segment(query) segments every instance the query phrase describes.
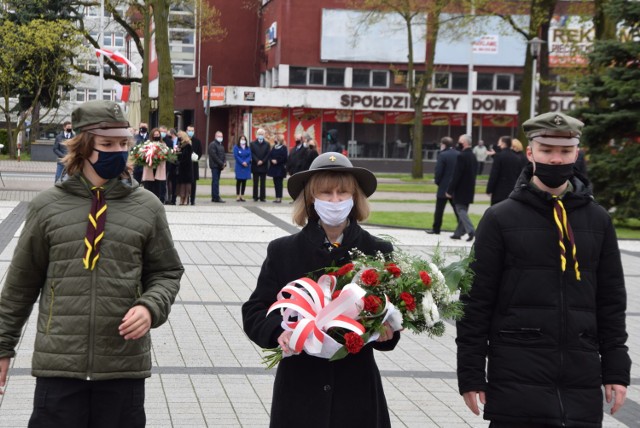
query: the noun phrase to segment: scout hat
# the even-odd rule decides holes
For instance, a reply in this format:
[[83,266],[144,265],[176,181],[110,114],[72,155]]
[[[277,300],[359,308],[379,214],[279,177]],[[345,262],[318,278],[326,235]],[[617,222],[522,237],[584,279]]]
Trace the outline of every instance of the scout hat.
[[563,113],[549,112],[534,117],[524,122],[522,126],[527,137],[530,141],[534,140],[543,144],[558,146],[574,146],[579,144],[579,139],[584,123]]
[[117,103],[110,101],[96,100],[86,102],[82,104],[73,111],[71,117],[76,133],[85,132],[108,137],[124,137],[131,138],[131,133],[128,131],[129,123],[125,118],[121,108]]
[[374,174],[367,169],[359,167],[354,167],[349,159],[345,156],[336,152],[327,152],[318,156],[312,163],[309,170],[296,173],[289,178],[287,184],[287,188],[290,195],[295,200],[313,174],[323,171],[351,173],[356,179],[364,194],[368,197],[375,192],[377,185],[377,180]]

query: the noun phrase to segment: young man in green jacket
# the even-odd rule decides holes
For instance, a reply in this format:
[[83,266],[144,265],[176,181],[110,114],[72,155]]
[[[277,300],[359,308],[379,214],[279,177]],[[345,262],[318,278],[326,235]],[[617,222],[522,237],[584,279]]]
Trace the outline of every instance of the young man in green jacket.
[[31,373],[37,378],[33,410],[28,427],[144,427],[146,422],[144,407],[144,379],[151,374],[150,338],[149,329],[164,324],[177,294],[184,269],[174,246],[163,207],[157,197],[142,188],[131,176],[127,161],[132,141],[127,129],[129,125],[118,104],[108,101],[91,101],[82,105],[71,114],[78,134],[66,143],[69,152],[63,159],[67,176],[32,200],[0,297],[0,387],[5,387],[9,365],[24,326],[34,305],[39,297],[39,310]]

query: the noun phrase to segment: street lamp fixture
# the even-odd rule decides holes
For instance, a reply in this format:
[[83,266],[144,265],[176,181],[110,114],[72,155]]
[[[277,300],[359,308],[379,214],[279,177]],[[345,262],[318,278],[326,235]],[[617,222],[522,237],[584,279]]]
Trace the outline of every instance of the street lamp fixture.
[[532,64],[531,89],[530,116],[530,118],[535,116],[536,94],[536,82],[537,60],[540,55],[542,44],[546,42],[542,40],[537,37],[534,37],[527,42],[529,46],[530,52],[532,59]]

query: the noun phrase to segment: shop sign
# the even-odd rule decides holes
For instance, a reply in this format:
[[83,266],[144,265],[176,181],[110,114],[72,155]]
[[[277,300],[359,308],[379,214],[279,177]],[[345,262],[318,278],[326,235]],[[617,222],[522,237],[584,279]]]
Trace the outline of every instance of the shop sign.
[[220,101],[225,102],[225,86],[210,86],[211,92],[208,91],[209,87],[205,85],[202,88],[202,100],[205,101],[209,98],[209,101]]

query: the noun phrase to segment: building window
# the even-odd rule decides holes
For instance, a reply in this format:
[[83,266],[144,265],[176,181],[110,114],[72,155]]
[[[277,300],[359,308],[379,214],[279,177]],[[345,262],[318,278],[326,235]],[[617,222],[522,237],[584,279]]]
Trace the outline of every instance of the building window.
[[85,90],[83,89],[78,89],[77,87],[76,92],[75,100],[78,102],[84,102],[86,101],[86,97]]
[[324,69],[321,69],[311,68],[309,69],[308,70],[308,85],[324,86]]
[[468,90],[468,73],[453,72],[451,78],[451,90]]
[[383,87],[385,88],[389,86],[388,77],[389,74],[388,71],[381,71],[373,70],[371,73],[371,86],[374,87]]
[[493,89],[493,79],[494,75],[490,73],[478,73],[477,76],[477,90],[480,91],[492,91]]
[[359,87],[364,88],[370,86],[370,70],[358,69],[353,69],[353,87]]
[[512,77],[514,77],[510,74],[496,74],[495,77],[495,87],[496,91],[511,91],[512,89]]
[[290,67],[289,72],[289,85],[306,85],[307,79],[307,67]]
[[514,75],[514,82],[513,91],[520,91],[522,86],[523,76],[522,74],[518,74]]
[[97,90],[90,89],[89,91],[88,89],[88,99],[89,101],[93,100],[97,100]]
[[446,72],[437,72],[435,73],[434,74],[434,88],[437,89],[450,89],[450,73]]
[[344,80],[345,70],[337,68],[326,68],[326,85],[329,86],[340,87],[344,87]]
[[102,99],[104,100],[111,101],[113,100],[113,95],[112,90],[103,90],[103,95]]

